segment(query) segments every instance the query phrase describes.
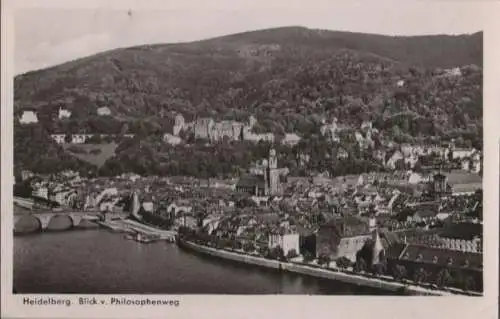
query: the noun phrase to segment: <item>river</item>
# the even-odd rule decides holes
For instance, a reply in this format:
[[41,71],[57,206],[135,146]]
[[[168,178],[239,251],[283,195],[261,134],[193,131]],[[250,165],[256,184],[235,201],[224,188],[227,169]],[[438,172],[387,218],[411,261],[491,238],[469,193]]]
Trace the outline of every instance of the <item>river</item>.
[[124,238],[123,234],[113,233],[103,229],[91,229],[18,236],[14,237],[14,286],[17,293],[106,294],[288,294],[353,295],[367,294],[374,295],[388,294],[388,292],[292,274],[282,273],[224,261],[198,255],[178,248],[175,244],[163,242],[148,244],[141,244]]

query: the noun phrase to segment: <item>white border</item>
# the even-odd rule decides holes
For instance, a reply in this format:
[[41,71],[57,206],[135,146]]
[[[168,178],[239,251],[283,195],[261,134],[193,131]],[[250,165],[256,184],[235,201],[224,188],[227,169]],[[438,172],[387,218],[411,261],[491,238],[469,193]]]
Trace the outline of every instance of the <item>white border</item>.
[[[1,145],[1,205],[2,244],[1,249],[2,317],[53,318],[109,318],[113,317],[126,318],[152,317],[187,318],[207,317],[220,318],[278,318],[282,317],[293,318],[305,317],[366,318],[380,317],[385,318],[497,318],[498,284],[498,209],[499,179],[498,175],[499,161],[499,121],[500,95],[499,85],[500,64],[498,60],[500,51],[495,18],[500,5],[494,1],[478,3],[482,10],[482,16],[477,17],[484,20],[484,144],[485,148],[484,165],[485,170],[484,179],[484,233],[485,241],[484,245],[485,257],[484,264],[485,288],[484,297],[370,297],[348,296],[248,296],[198,295],[169,296],[181,300],[181,307],[135,307],[131,306],[113,307],[78,306],[66,307],[44,307],[22,306],[22,297],[12,295],[12,214],[12,171],[13,75],[13,25],[12,2],[2,0],[2,42],[1,71],[2,96],[1,119],[2,124]],[[124,1],[95,1],[79,2],[78,6],[91,7],[100,6],[124,8]],[[68,0],[50,5],[75,7],[75,1]],[[25,3],[41,5],[42,1],[26,0]],[[200,5],[210,5],[211,1],[200,1]],[[300,1],[293,1],[293,5],[298,5]],[[260,2],[265,10],[266,3]],[[160,2],[153,0],[151,4]],[[170,4],[174,2],[164,0]]]

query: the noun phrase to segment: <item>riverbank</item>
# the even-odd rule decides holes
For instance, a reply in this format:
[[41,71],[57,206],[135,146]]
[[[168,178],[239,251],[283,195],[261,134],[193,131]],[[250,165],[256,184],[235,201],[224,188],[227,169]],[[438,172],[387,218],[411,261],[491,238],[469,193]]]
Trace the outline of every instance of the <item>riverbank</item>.
[[136,221],[128,219],[117,219],[119,220],[104,221],[98,223],[103,227],[109,229],[115,232],[135,233],[139,233],[146,236],[156,237],[161,240],[175,241],[177,234],[175,231],[164,230],[152,227]]
[[299,274],[336,281],[388,291],[396,292],[394,291],[402,292],[406,295],[448,296],[453,295],[453,293],[439,290],[433,290],[418,286],[384,279],[366,276],[346,271],[342,271],[335,269],[328,269],[292,262],[283,262],[231,251],[217,249],[201,245],[185,240],[179,239],[178,243],[181,248],[218,258],[260,267]]

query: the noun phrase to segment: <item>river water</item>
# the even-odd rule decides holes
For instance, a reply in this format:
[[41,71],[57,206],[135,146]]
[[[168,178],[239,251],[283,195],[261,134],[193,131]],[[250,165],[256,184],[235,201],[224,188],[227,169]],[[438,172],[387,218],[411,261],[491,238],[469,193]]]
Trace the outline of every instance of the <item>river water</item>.
[[292,274],[283,273],[224,261],[182,250],[172,243],[160,242],[145,245],[124,238],[123,234],[109,232],[103,229],[92,229],[18,236],[14,240],[14,290],[19,293],[142,294],[312,294],[333,295],[368,294],[375,295],[388,294],[388,292],[341,283]]

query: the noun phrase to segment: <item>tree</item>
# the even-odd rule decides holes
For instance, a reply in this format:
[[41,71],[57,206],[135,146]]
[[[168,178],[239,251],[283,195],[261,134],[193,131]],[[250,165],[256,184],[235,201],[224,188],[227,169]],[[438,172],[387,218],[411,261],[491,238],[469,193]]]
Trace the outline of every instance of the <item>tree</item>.
[[255,249],[255,247],[253,243],[251,242],[246,242],[243,246],[243,250],[248,253],[253,252]]
[[395,265],[393,269],[393,271],[392,275],[395,281],[402,281],[406,276],[407,272],[405,266],[401,265]]
[[360,258],[356,260],[355,269],[358,272],[365,272],[367,269],[367,264],[365,260],[366,259]]
[[447,286],[451,283],[452,279],[452,277],[449,270],[446,268],[444,268],[437,274],[436,279],[436,285],[440,288],[446,287]]
[[466,291],[475,291],[477,288],[476,282],[473,277],[469,276],[466,276],[463,283],[463,289]]
[[268,251],[266,258],[270,259],[279,260],[283,260],[285,256],[284,255],[283,249],[279,246],[272,248]]
[[427,278],[427,274],[425,270],[423,268],[419,268],[414,272],[413,279],[414,282],[419,283],[425,282]]
[[331,260],[330,256],[323,254],[321,254],[318,258],[318,264],[321,265],[326,265],[326,267],[330,267],[329,266]]
[[314,255],[310,252],[306,250],[303,255],[303,262],[308,263],[312,261],[313,259],[314,261]]
[[346,269],[352,266],[352,262],[347,257],[343,256],[336,260],[336,265],[341,269]]
[[298,256],[298,254],[295,249],[290,249],[292,250],[289,250],[286,257],[288,258],[286,259],[290,259],[294,258]]
[[378,276],[382,275],[386,272],[386,268],[387,268],[385,263],[378,263],[373,265],[372,264],[372,269],[371,269],[373,274]]

